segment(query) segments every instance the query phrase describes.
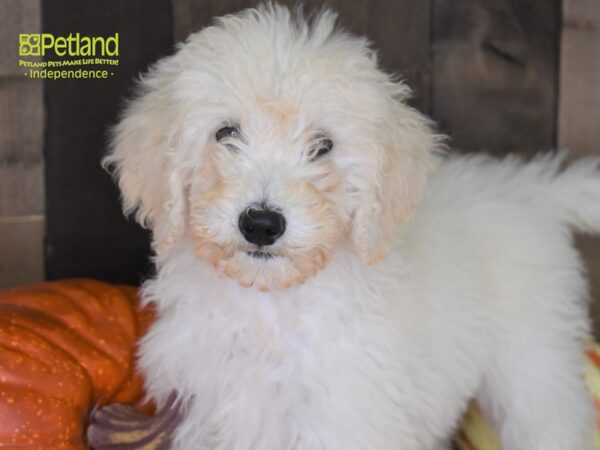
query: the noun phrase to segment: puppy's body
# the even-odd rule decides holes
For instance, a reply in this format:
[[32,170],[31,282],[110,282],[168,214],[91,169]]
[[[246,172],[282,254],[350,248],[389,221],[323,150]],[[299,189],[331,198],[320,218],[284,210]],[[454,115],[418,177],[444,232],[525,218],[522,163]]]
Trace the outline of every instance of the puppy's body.
[[581,164],[557,177],[557,159],[542,159],[523,167],[513,161],[497,162],[483,158],[465,157],[441,162],[412,221],[407,225],[388,260],[368,270],[351,249],[339,250],[327,268],[304,284],[280,293],[250,290],[220,276],[213,268],[196,257],[185,239],[170,252],[159,275],[146,286],[145,297],[157,303],[161,317],[141,347],[141,364],[147,375],[150,394],[164,400],[173,389],[192,400],[184,423],[179,428],[176,449],[345,450],[443,449],[471,398],[475,397],[500,430],[506,450],[591,449],[591,405],[581,379],[582,343],[588,335],[582,266],[572,244],[568,225],[587,230],[599,228],[600,181],[593,164]]
[[572,244],[571,230],[600,231],[600,182],[597,160],[578,164],[559,175],[557,159],[541,159],[524,166],[478,158],[443,159],[428,120],[405,103],[409,88],[382,72],[367,42],[335,28],[333,14],[326,12],[309,21],[275,5],[228,16],[191,37],[178,51],[152,68],[114,131],[113,148],[106,162],[115,166],[127,212],[136,211],[138,220],[151,228],[158,271],[144,288],[144,300],[158,304],[159,318],[140,348],[140,361],[146,375],[149,395],[161,402],[174,389],[187,409],[177,433],[174,450],[436,450],[443,448],[471,398],[476,397],[500,431],[505,450],[590,450],[592,409],[581,378],[584,340],[588,337],[583,270]]

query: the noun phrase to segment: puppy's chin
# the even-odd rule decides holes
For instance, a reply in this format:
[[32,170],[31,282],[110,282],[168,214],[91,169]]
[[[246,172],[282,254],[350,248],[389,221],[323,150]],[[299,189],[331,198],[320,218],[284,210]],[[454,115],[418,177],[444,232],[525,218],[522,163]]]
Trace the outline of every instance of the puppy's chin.
[[320,248],[312,249],[302,252],[295,251],[293,255],[272,254],[265,251],[252,251],[219,245],[212,242],[198,241],[195,246],[196,255],[210,264],[220,273],[235,280],[244,287],[255,287],[262,291],[284,290],[303,283],[324,268],[330,260],[331,251]]

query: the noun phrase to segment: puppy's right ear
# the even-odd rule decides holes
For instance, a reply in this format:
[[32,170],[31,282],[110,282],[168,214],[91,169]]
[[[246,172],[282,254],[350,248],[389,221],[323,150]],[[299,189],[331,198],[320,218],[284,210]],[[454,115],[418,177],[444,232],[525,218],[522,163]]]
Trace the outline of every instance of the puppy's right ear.
[[168,249],[183,232],[185,216],[184,174],[178,169],[177,158],[180,133],[175,119],[169,110],[169,106],[164,88],[156,83],[157,79],[149,79],[141,82],[137,97],[128,104],[119,122],[112,130],[110,151],[103,161],[103,166],[113,172],[121,191],[124,213],[129,214],[135,213],[136,220],[143,226],[151,229],[153,236],[153,249],[159,255]]

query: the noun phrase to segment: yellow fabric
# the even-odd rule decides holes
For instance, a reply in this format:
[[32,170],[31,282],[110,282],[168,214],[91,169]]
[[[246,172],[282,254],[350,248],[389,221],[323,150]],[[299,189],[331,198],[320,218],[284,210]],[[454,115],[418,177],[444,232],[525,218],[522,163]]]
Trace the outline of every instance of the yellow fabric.
[[[477,404],[473,403],[465,416],[463,424],[458,434],[458,448],[461,450],[502,450],[499,441],[497,434],[485,419]],[[596,407],[597,423],[595,434],[596,449],[600,450],[600,346],[597,344],[590,344],[587,349],[586,353],[588,357],[586,363],[584,374],[587,385],[593,398]]]

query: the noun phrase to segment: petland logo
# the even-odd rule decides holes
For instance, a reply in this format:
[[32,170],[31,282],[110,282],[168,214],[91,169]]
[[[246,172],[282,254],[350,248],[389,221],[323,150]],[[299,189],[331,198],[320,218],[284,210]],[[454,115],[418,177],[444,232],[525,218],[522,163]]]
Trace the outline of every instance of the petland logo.
[[[30,78],[45,79],[104,79],[114,75],[114,72],[105,69],[101,66],[119,66],[119,33],[107,37],[83,36],[79,33],[71,33],[67,36],[55,36],[49,33],[40,34],[19,34],[19,66],[29,69],[24,74]],[[80,68],[83,66],[95,66],[87,69]]]
[[110,37],[97,37],[81,36],[80,33],[70,34],[66,37],[61,36],[57,37],[48,33],[41,34],[19,34],[19,56],[46,56],[49,50],[52,50],[55,55],[60,57],[65,56],[75,56],[79,57],[86,56],[103,56],[115,57],[119,55],[119,34],[117,33]]

